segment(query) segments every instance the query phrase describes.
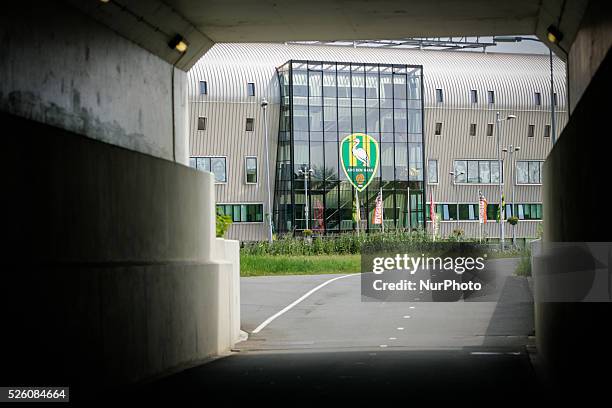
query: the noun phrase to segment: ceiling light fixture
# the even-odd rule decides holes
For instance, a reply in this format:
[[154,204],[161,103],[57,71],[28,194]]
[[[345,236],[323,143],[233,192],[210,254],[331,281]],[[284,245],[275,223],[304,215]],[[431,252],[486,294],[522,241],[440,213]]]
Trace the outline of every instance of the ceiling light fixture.
[[188,44],[184,38],[181,35],[177,34],[168,44],[169,47],[178,51],[182,53],[186,52],[187,48],[188,48]]

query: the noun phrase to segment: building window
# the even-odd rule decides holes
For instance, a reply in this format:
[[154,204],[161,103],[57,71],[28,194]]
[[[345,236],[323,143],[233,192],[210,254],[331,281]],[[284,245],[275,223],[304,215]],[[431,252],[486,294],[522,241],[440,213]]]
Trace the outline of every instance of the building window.
[[258,181],[258,174],[257,157],[251,156],[247,156],[245,159],[245,180],[246,184],[256,184]]
[[190,166],[199,170],[204,171],[212,172],[214,175],[215,183],[227,183],[226,157],[210,156],[206,156],[204,157],[190,157]]
[[528,127],[528,131],[527,136],[530,137],[534,137],[535,129],[535,125],[531,124]]
[[541,100],[541,94],[540,92],[536,92],[534,95],[534,101],[535,105],[540,106],[542,101]]
[[500,175],[499,162],[496,160],[454,160],[454,170],[457,175],[456,181],[457,183],[480,184],[496,184],[500,183]]
[[443,94],[443,90],[439,88],[437,89],[436,90],[436,102],[441,103],[444,101]]
[[470,136],[476,136],[476,125],[477,124],[474,123],[470,124],[470,128],[469,132]]
[[437,122],[435,125],[435,135],[441,135],[442,129],[442,124],[441,122]]
[[255,84],[253,83],[248,83],[247,86],[247,90],[248,96],[255,96]]
[[199,130],[206,130],[207,122],[207,118],[205,117],[198,117],[197,128]]
[[542,204],[517,204],[517,215],[519,219],[524,220],[542,220]]
[[554,106],[558,106],[558,100],[557,93],[553,93],[553,96]]
[[254,119],[252,118],[247,118],[246,121],[246,125],[245,130],[248,131],[253,131],[254,129]]
[[233,223],[254,222],[259,223],[263,221],[263,204],[216,204],[217,214],[231,216]]
[[458,205],[459,209],[459,220],[471,221],[478,220],[479,212],[478,208],[478,204],[460,204]]
[[207,81],[200,81],[199,86],[200,84],[200,94],[202,95],[206,95],[208,93],[207,86]]
[[[359,132],[367,133],[379,141],[379,176],[383,186],[384,230],[413,228],[424,224],[424,191],[428,162],[424,159],[423,136],[422,70],[418,66],[292,60],[277,69],[281,95],[280,104],[281,119],[278,140],[278,154],[276,155],[273,222],[278,234],[303,230],[307,227],[319,235],[356,229],[353,213],[355,200],[354,191],[341,166],[341,151],[339,143],[345,136]],[[373,207],[365,200],[360,200],[361,226],[363,230],[378,231],[383,226],[371,224]],[[304,177],[297,172],[306,165],[316,171],[309,179],[307,192]],[[429,122],[427,130],[431,136],[435,130],[435,123]],[[435,87],[434,94],[429,93],[430,102],[435,103]]]
[[493,125],[492,123],[488,123],[487,126],[486,135],[489,136],[493,136]]
[[542,175],[543,161],[516,161],[516,184],[542,184]]
[[478,103],[478,95],[477,90],[471,90],[470,93],[470,99],[471,103],[475,104]]
[[495,102],[495,95],[494,91],[490,90],[488,91],[487,92],[488,103],[490,104],[494,104]]
[[428,160],[428,183],[431,184],[437,184],[438,182],[438,163],[436,159],[432,159]]
[[551,126],[547,124],[546,126],[545,124],[544,133],[544,137],[550,137],[551,130]]

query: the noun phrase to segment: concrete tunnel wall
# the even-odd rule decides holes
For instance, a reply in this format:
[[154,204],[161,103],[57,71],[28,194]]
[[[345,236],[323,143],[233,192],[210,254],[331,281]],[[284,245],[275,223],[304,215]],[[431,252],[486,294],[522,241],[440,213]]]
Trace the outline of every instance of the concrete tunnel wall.
[[5,237],[11,237],[2,248],[5,262],[2,283],[1,319],[5,324],[5,344],[2,349],[3,383],[80,384],[82,391],[119,385],[141,380],[196,363],[230,349],[239,337],[239,243],[214,238],[214,180],[212,174],[114,146],[0,112],[0,123],[20,131],[24,138],[6,138],[4,144],[12,153],[2,161],[1,180],[7,197],[2,203]]
[[[165,159],[188,164],[187,102],[186,73],[178,69],[126,39],[71,6],[61,2],[45,2],[28,0],[4,5],[0,17],[0,110],[71,131],[85,136]],[[174,105],[172,86],[174,82]]]
[[[573,109],[569,121],[546,161],[544,167],[544,231],[543,242],[610,242],[611,221],[604,211],[606,202],[597,198],[609,190],[611,185],[605,181],[610,173],[609,93],[612,88],[612,55],[610,48],[612,37],[601,36],[602,32],[611,33],[610,2],[591,1],[569,54],[568,69],[570,73],[570,101]],[[564,386],[569,392],[581,390],[587,397],[609,389],[609,376],[605,372],[612,364],[612,331],[610,327],[612,302],[552,302],[539,299],[536,292],[535,314],[537,347],[541,362],[549,379]],[[558,281],[552,288],[564,292],[563,276],[559,276]],[[533,273],[536,282],[541,271],[535,258]],[[612,257],[608,256],[608,272],[612,274]]]
[[[239,336],[238,244],[215,239],[213,176],[187,167],[186,74],[167,63],[62,2],[25,2],[5,6],[0,17],[0,120],[4,156],[1,166],[3,230],[6,244],[2,248],[4,263],[1,290],[4,343],[2,354],[2,384],[80,384],[82,392],[134,382],[184,367],[228,350]],[[172,110],[172,79],[176,101]]]

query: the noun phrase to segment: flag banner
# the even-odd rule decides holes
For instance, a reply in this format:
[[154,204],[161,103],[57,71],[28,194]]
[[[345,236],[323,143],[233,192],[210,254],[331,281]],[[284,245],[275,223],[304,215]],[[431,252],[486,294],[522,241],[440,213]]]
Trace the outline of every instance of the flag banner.
[[324,208],[323,204],[320,199],[316,198],[314,205],[314,214],[313,230],[319,231],[323,232],[325,230],[324,223]]
[[382,189],[377,196],[376,198],[374,211],[372,223],[376,225],[382,225],[383,223],[383,204]]
[[434,193],[430,192],[430,218],[433,224],[434,223],[435,225],[436,220],[435,203],[433,198],[433,194]]
[[488,204],[486,199],[481,193],[479,201],[479,223],[483,223],[486,224],[487,222],[487,206]]
[[340,152],[342,168],[348,179],[358,192],[364,191],[376,174],[379,162],[379,146],[377,141],[369,135],[362,133],[355,133],[345,137],[340,143]]
[[501,206],[498,207],[497,212],[497,221],[503,220],[502,219],[502,211],[504,211],[505,205],[505,196],[502,194]]

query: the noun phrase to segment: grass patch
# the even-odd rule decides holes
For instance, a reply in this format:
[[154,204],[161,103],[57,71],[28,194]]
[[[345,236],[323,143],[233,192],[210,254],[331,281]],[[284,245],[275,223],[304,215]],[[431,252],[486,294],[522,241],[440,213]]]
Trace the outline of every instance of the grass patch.
[[361,269],[361,259],[359,254],[328,255],[309,256],[301,255],[256,255],[242,254],[240,259],[241,265],[241,276],[245,277],[252,276],[287,275],[300,275],[323,274],[346,273],[359,273]]
[[519,262],[515,271],[515,275],[520,276],[531,276],[531,251],[529,246],[527,246],[521,255],[521,258]]

